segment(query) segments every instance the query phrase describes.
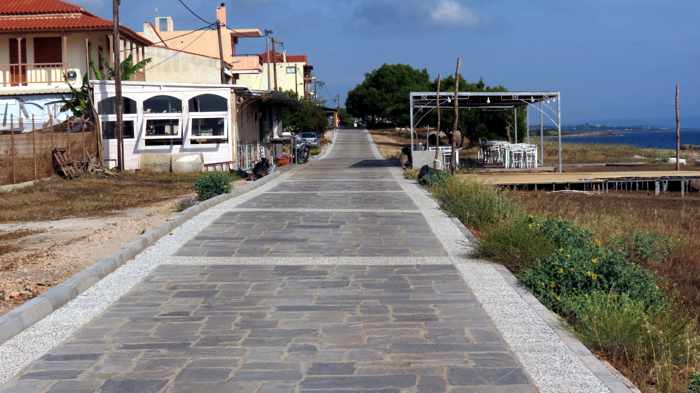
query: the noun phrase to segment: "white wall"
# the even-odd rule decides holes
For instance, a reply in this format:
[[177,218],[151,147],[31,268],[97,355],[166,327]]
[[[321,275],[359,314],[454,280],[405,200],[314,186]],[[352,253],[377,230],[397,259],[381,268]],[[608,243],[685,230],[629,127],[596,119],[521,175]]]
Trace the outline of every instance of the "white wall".
[[171,49],[159,47],[146,47],[146,58],[150,58],[151,62],[146,67],[146,81],[151,82],[167,82],[217,84],[221,82],[220,65],[220,61],[217,59],[183,52],[179,52]]
[[[136,101],[137,105],[137,114],[132,117],[125,114],[125,120],[134,119],[135,123],[133,139],[125,139],[125,167],[129,170],[141,169],[141,156],[149,154],[202,154],[205,164],[231,161],[236,162],[235,149],[236,132],[231,115],[232,111],[231,88],[225,85],[161,85],[149,83],[130,82],[123,84],[123,96]],[[194,145],[190,144],[190,121],[188,107],[188,100],[202,94],[211,94],[220,96],[228,100],[229,108],[227,115],[227,143]],[[143,102],[149,98],[159,95],[169,95],[182,100],[183,114],[167,114],[180,119],[183,144],[179,146],[146,146],[145,139],[145,120],[143,110]],[[98,103],[102,100],[114,96],[114,85],[110,82],[97,82],[95,86],[95,102]],[[116,164],[117,152],[117,140],[103,140],[104,146],[104,157],[111,167]]]

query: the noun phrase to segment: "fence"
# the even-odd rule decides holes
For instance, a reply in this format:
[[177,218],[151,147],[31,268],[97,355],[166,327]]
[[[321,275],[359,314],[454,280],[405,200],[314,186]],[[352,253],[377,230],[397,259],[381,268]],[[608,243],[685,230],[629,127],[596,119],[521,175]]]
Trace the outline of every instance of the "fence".
[[13,184],[45,178],[54,174],[52,151],[56,148],[65,149],[69,157],[74,160],[85,160],[88,153],[95,157],[97,149],[94,128],[87,129],[82,132],[66,132],[64,125],[59,125],[26,132],[15,131],[0,133],[0,185]]

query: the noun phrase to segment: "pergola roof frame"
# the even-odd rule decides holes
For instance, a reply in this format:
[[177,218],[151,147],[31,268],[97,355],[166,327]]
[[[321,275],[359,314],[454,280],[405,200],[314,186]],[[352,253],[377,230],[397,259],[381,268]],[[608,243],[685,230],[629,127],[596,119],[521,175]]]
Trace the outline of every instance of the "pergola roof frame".
[[[544,163],[544,123],[545,117],[558,129],[558,171],[563,173],[562,136],[561,107],[561,93],[556,91],[520,91],[516,92],[461,92],[457,93],[459,109],[491,110],[513,110],[517,115],[517,108],[527,107],[527,116],[529,117],[529,110],[532,106],[540,115],[540,134],[541,162]],[[439,106],[441,110],[454,110],[454,93],[446,92],[437,93],[433,92],[410,92],[411,150],[415,151],[414,137],[416,125],[420,123],[425,117]],[[515,133],[517,142],[517,122],[515,122]],[[422,115],[416,123],[415,118],[417,114]],[[527,123],[529,137],[529,118]]]

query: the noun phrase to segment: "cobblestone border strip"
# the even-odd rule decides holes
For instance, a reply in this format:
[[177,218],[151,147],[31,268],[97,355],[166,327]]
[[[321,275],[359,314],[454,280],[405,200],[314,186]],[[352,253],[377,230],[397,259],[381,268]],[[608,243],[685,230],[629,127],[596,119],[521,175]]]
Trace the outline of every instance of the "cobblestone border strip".
[[241,257],[191,257],[171,256],[163,263],[175,265],[267,265],[294,266],[305,266],[309,265],[318,266],[364,266],[377,265],[381,266],[426,265],[453,265],[452,260],[447,256],[439,257],[355,257]]
[[240,189],[235,189],[229,194],[221,195],[193,206],[176,215],[160,226],[148,230],[136,239],[120,248],[115,254],[100,260],[93,265],[77,273],[62,283],[50,289],[43,294],[19,306],[0,317],[0,345],[31,326],[79,295],[105,277],[168,234],[174,229],[202,212],[230,199],[234,198],[255,189],[275,179],[282,173],[288,172],[291,170],[279,170],[257,182],[251,183]]

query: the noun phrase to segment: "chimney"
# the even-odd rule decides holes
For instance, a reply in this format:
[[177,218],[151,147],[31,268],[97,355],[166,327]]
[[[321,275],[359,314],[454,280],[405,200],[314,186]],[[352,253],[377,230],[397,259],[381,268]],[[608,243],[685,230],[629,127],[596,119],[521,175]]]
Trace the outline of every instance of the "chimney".
[[227,18],[226,7],[225,3],[221,3],[219,7],[217,8],[216,12],[216,16],[217,20],[221,25],[222,27],[226,27],[227,23]]

